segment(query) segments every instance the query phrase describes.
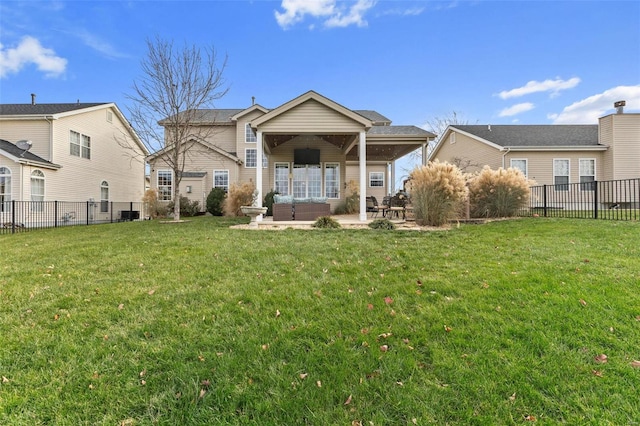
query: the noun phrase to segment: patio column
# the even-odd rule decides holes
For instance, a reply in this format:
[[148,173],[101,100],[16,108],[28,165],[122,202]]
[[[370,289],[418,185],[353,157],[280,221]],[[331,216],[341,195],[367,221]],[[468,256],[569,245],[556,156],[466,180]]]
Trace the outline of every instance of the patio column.
[[366,190],[367,186],[366,169],[366,132],[361,131],[359,135],[359,160],[360,182],[360,203],[359,210],[360,208],[359,220],[363,222],[367,220],[366,203]]
[[395,170],[396,165],[395,160],[391,162],[391,176],[390,181],[388,184],[388,189],[389,195],[394,195],[395,193],[395,183],[396,179]]
[[[258,130],[256,135],[257,139],[256,150],[256,181],[257,197],[256,204],[259,208],[263,206],[262,197],[262,192],[263,170],[262,166],[263,158],[263,136],[262,131]],[[262,221],[264,215],[259,215],[256,217],[256,221]]]

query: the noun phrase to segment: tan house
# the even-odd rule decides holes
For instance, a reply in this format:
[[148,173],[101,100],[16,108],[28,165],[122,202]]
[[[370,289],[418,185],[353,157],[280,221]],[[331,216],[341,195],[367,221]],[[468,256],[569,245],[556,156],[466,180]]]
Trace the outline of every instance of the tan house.
[[640,178],[640,113],[626,114],[619,108],[618,113],[600,117],[598,125],[451,125],[446,129],[439,142],[429,156],[429,160],[446,161],[463,165],[468,172],[476,171],[487,165],[494,169],[512,167],[520,169],[528,178],[533,180],[539,185],[586,183],[593,181],[615,180]]
[[[273,109],[268,109],[256,104],[244,109],[223,109],[201,110],[197,125],[211,127],[210,136],[203,140],[198,140],[189,154],[180,185],[180,193],[203,204],[212,188],[219,187],[228,190],[231,184],[254,181],[259,192],[258,202],[261,206],[265,193],[275,190],[284,195],[290,195],[295,199],[324,199],[330,206],[331,211],[349,195],[346,190],[349,180],[356,181],[360,190],[360,220],[366,220],[365,196],[373,195],[381,199],[393,190],[394,174],[394,161],[419,148],[426,149],[427,143],[436,136],[415,126],[394,126],[389,119],[372,110],[351,110],[313,91],[309,91]],[[163,159],[165,152],[159,151],[146,158],[151,166],[151,186],[158,189],[161,199],[171,200],[174,175]]]
[[35,96],[31,104],[0,104],[0,214],[8,215],[11,201],[95,201],[95,220],[106,220],[111,214],[109,201],[127,202],[141,202],[145,188],[145,158],[148,152],[117,106],[111,103],[35,104]]

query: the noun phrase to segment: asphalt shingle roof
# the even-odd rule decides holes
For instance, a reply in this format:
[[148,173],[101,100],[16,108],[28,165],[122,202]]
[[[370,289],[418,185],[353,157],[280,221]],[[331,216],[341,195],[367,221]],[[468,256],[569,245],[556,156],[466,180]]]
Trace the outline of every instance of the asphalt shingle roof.
[[436,136],[431,133],[427,131],[416,126],[408,125],[399,125],[395,126],[372,126],[367,133],[369,135],[404,135],[427,136],[431,137]]
[[494,143],[503,147],[517,147],[521,146],[532,147],[575,146],[598,146],[598,125],[480,125],[453,125],[453,127]]
[[387,123],[391,123],[391,120],[379,113],[373,110],[353,110],[353,112],[355,112],[376,123],[386,122]]
[[20,157],[26,160],[49,164],[53,165],[54,164],[28,151],[24,151],[14,144],[6,140],[0,139],[0,151],[3,151],[16,157]]
[[0,104],[0,116],[21,115],[52,115],[103,105],[108,103],[67,103],[45,104],[34,104],[36,105],[30,104]]

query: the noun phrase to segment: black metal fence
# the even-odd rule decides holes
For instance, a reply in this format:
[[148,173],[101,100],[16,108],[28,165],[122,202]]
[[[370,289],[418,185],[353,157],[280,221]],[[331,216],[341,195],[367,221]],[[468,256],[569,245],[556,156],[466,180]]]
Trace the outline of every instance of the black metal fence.
[[640,178],[635,179],[583,182],[584,183],[549,185],[544,185],[531,187],[529,207],[522,211],[522,215],[528,216],[535,215],[547,217],[578,218],[624,220],[640,220]]
[[51,201],[9,201],[0,203],[0,234],[21,232],[35,229],[79,225],[88,225],[126,221],[141,220],[147,216],[144,210],[144,202],[97,202],[93,201],[75,202]]

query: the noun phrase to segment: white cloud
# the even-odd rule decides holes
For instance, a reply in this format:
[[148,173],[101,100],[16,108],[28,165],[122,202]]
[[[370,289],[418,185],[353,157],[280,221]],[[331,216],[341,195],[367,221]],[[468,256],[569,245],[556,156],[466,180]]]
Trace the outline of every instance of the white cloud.
[[17,73],[27,64],[33,63],[37,66],[38,70],[45,72],[46,77],[55,77],[64,73],[67,64],[67,60],[56,55],[52,49],[44,48],[35,37],[25,36],[21,41],[16,48],[6,48],[0,43],[0,78],[3,78],[11,73]]
[[415,8],[403,9],[390,9],[383,12],[378,16],[396,15],[403,16],[417,16],[422,14],[426,9],[425,7],[413,7]]
[[640,85],[635,86],[618,86],[607,90],[601,93],[591,96],[565,107],[561,113],[548,114],[547,118],[552,119],[554,124],[597,124],[598,118],[614,111],[613,103],[624,99],[626,102],[625,110],[640,110]]
[[499,117],[505,117],[512,116],[531,110],[535,108],[534,104],[529,102],[524,103],[520,103],[504,109],[499,113]]
[[110,58],[124,58],[129,56],[120,52],[114,47],[109,43],[101,39],[95,35],[91,33],[85,29],[77,29],[73,32],[68,33],[80,38],[84,44],[97,51],[103,55]]
[[562,80],[558,78],[554,80],[546,80],[541,82],[537,81],[530,81],[524,85],[524,86],[509,90],[500,92],[498,96],[503,99],[518,97],[538,92],[551,92],[551,96],[557,96],[561,90],[571,89],[577,86],[582,81],[577,76],[568,80]]
[[345,27],[351,25],[366,26],[367,22],[364,18],[365,13],[375,5],[375,0],[359,0],[349,8],[338,5],[337,0],[282,0],[281,6],[284,10],[284,12],[275,11],[275,16],[278,23],[284,30],[304,20],[307,15],[316,18],[324,19],[324,25],[329,28],[338,27]]

